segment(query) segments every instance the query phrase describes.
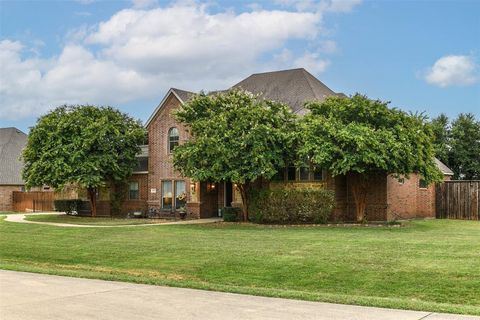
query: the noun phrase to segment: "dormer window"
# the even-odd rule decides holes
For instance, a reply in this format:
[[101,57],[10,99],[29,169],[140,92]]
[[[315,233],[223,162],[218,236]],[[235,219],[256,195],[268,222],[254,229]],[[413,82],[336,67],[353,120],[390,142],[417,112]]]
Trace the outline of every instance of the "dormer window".
[[170,154],[179,143],[179,133],[177,128],[173,127],[169,129],[168,136],[168,150]]

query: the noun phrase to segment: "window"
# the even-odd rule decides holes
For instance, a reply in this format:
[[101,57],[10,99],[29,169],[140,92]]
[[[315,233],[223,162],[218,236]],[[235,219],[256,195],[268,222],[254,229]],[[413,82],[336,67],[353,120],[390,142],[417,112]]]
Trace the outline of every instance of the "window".
[[308,167],[301,167],[299,170],[299,180],[302,181],[309,181],[310,177],[310,168]]
[[419,188],[424,189],[425,189],[429,186],[428,185],[424,179],[420,179],[419,182]]
[[179,143],[179,133],[177,128],[173,127],[172,129],[171,127],[168,133],[168,148],[170,154]]
[[172,186],[172,181],[162,181],[162,209],[167,210],[171,210],[173,207]]
[[129,187],[128,198],[131,200],[135,200],[139,199],[139,183],[135,181],[133,182],[129,182]]
[[288,167],[287,170],[287,181],[295,181],[296,177],[296,167]]
[[181,180],[174,181],[172,180],[163,180],[162,183],[162,210],[172,211],[186,206],[187,199],[186,186],[185,181]]
[[323,169],[320,167],[315,167],[314,165],[313,170],[313,180],[316,181],[322,181],[323,179]]
[[148,170],[148,157],[137,157],[138,162],[136,166],[133,171],[134,172],[147,172]]
[[185,182],[183,181],[175,181],[175,208],[178,209],[186,206],[186,197]]
[[281,168],[281,170],[280,168],[272,178],[273,181],[284,181],[285,177],[285,168]]
[[294,181],[300,181],[304,182],[313,181],[324,181],[324,171],[321,167],[313,166],[306,166],[298,168],[294,167],[295,166],[291,166],[285,169],[281,169],[272,177],[271,181],[285,181],[289,182]]

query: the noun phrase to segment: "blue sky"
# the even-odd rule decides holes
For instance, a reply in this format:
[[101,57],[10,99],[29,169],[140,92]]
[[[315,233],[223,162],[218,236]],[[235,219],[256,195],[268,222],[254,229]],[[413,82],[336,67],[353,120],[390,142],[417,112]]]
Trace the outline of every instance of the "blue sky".
[[394,106],[410,111],[424,111],[432,117],[444,112],[452,118],[461,112],[472,112],[480,119],[480,1],[338,1],[283,0],[250,2],[242,1],[185,1],[169,2],[149,0],[119,1],[80,0],[76,1],[0,1],[0,127],[15,126],[26,131],[35,124],[37,117],[58,105],[84,103],[115,106],[145,122],[170,86],[194,91],[223,89],[231,86],[251,73],[300,67],[304,67],[335,91],[350,94],[357,92],[392,102]]

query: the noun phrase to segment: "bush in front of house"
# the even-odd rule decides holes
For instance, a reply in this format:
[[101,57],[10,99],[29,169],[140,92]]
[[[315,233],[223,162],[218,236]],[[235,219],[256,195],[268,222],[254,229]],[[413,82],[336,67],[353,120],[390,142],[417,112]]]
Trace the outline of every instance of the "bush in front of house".
[[226,222],[236,222],[240,220],[241,214],[241,209],[237,207],[224,207],[221,209],[222,211],[223,220]]
[[54,203],[55,211],[64,212],[67,214],[71,214],[78,211],[82,203],[82,200],[78,199],[63,199],[61,200],[54,200]]
[[334,192],[330,190],[298,188],[281,188],[283,189],[263,190],[253,193],[252,198],[251,205],[249,210],[254,222],[260,223],[283,224],[323,223],[326,223],[333,210],[334,204]]

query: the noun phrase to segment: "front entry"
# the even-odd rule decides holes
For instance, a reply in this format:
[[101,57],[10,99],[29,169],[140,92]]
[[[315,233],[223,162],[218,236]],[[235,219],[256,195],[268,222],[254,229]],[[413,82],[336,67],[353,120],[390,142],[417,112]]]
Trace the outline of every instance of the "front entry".
[[218,215],[218,187],[219,187],[217,183],[205,182],[201,182],[200,185],[200,218],[204,218],[217,217]]
[[225,182],[225,205],[226,207],[230,207],[232,206],[233,198],[233,186],[231,182]]

